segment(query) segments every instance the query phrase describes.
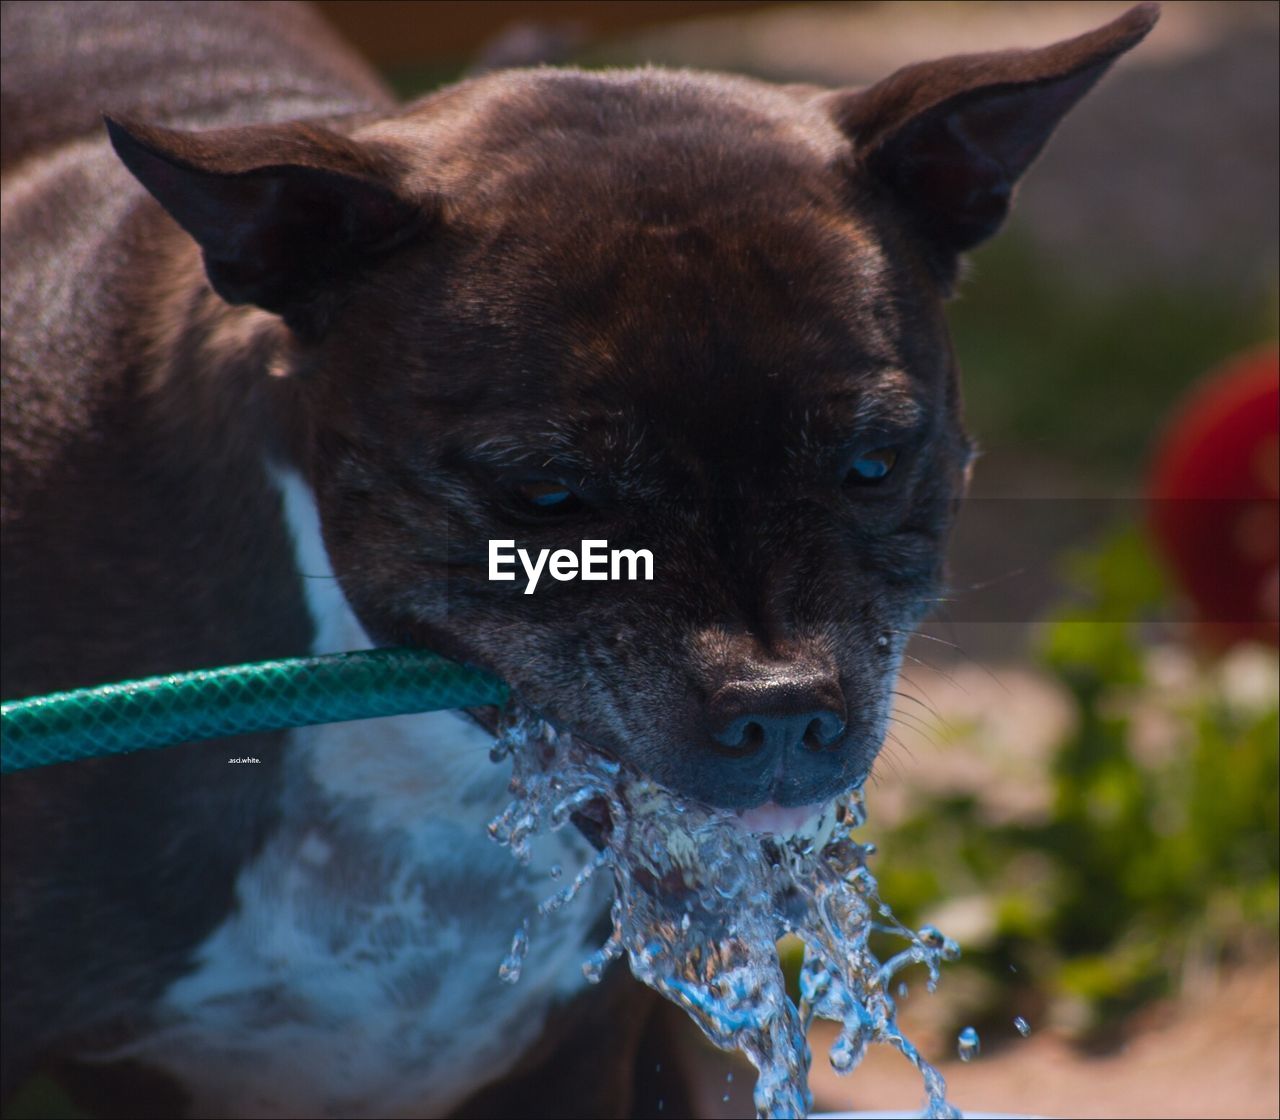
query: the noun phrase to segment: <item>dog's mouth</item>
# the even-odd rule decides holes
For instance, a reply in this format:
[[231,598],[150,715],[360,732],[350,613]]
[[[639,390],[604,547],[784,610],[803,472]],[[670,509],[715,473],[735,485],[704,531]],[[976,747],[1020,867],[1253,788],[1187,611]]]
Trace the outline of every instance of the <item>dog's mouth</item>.
[[[769,802],[755,808],[736,812],[724,811],[726,816],[732,816],[744,831],[760,836],[771,836],[781,840],[807,839],[816,844],[824,843],[836,823],[832,803],[788,808]],[[571,815],[571,821],[598,852],[607,846],[613,830],[613,823],[607,802],[602,798],[593,798]]]
[[[828,801],[793,807],[785,806],[769,801],[749,809],[719,810],[736,821],[744,832],[781,839],[806,839],[820,845],[828,838],[836,822],[833,801]],[[607,801],[600,796],[586,801],[571,814],[570,819],[577,829],[598,852],[608,845],[613,829],[613,822]],[[496,708],[467,709],[467,715],[497,740],[502,735],[502,713]],[[616,756],[610,751],[580,737],[574,737],[577,743],[593,753],[616,762]]]
[[784,839],[805,837],[820,843],[825,841],[835,823],[835,815],[831,802],[795,807],[783,807],[771,801],[751,809],[739,811],[736,815],[738,822],[746,831],[760,835],[769,835]]

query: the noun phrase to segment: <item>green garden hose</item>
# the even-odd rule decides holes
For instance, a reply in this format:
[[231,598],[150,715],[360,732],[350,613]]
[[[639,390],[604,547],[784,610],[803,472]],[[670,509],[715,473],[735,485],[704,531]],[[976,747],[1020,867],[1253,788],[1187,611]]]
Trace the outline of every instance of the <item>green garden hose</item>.
[[278,660],[161,676],[8,702],[0,706],[0,773],[199,740],[287,728],[435,710],[505,704],[509,693],[504,681],[425,650],[383,649],[369,651]]

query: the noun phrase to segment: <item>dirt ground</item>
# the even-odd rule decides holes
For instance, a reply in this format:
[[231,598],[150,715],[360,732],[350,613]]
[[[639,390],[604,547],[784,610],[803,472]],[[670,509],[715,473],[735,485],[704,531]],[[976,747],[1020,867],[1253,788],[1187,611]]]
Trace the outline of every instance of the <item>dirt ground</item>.
[[[1280,1026],[1277,1006],[1280,966],[1275,960],[1228,976],[1203,991],[1149,1009],[1135,1024],[1120,1049],[1101,1057],[1085,1056],[1052,1032],[1036,1032],[965,1065],[954,1059],[941,1064],[953,1101],[960,1107],[1055,1117],[1216,1118],[1277,1117],[1280,1113]],[[815,1043],[813,1086],[818,1110],[915,1109],[922,1103],[918,1074],[898,1055],[878,1047],[849,1079],[838,1078],[821,1057],[834,1037],[834,1027],[824,1023]]]

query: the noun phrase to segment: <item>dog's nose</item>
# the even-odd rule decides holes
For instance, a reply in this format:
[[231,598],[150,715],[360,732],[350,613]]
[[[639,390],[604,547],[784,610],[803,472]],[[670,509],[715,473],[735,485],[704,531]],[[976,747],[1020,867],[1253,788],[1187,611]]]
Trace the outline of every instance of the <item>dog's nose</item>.
[[713,695],[710,705],[712,739],[727,753],[744,756],[754,755],[762,751],[779,757],[801,747],[811,751],[820,751],[837,743],[845,731],[843,696],[835,679],[819,674],[788,673],[726,684]]

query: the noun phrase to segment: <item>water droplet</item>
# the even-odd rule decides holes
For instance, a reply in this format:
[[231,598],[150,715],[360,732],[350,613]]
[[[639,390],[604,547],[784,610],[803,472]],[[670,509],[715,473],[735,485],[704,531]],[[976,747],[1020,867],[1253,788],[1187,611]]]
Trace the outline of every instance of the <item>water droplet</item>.
[[841,1034],[831,1049],[829,1056],[829,1060],[832,1067],[838,1074],[846,1074],[858,1065],[865,1053],[866,1045],[865,1039],[860,1035],[855,1037],[846,1032]]
[[1023,1016],[1018,1016],[1013,1019],[1013,1024],[1020,1035],[1024,1038],[1028,1037],[1031,1032],[1031,1026]]
[[959,1033],[957,1041],[957,1050],[960,1060],[964,1062],[971,1062],[980,1053],[980,1038],[975,1028],[971,1026],[965,1028]]
[[550,878],[553,880],[557,880],[563,875],[563,867],[557,863],[551,866],[548,873]]
[[897,987],[896,992],[898,999],[905,999],[909,993],[909,989],[906,982],[900,982]]
[[661,1073],[662,1069],[661,1063],[656,1063],[654,1068],[656,1073]]
[[918,937],[923,945],[931,949],[942,949],[946,939],[939,929],[931,925],[923,925],[918,932]]
[[[588,982],[594,984],[599,982],[605,969],[613,960],[622,955],[623,950],[619,931],[615,929],[614,933],[607,942],[582,965],[582,969],[584,976]],[[657,1069],[661,1069],[660,1064]]]
[[869,895],[874,894],[877,885],[873,874],[864,866],[854,871],[849,877],[850,885],[861,894]]
[[505,983],[515,984],[520,978],[525,957],[528,951],[528,923],[527,918],[513,936],[510,952],[499,967],[499,976]]
[[852,1049],[847,1039],[842,1036],[832,1048],[829,1055],[829,1060],[832,1067],[837,1073],[846,1073],[853,1068],[852,1055]]
[[732,1084],[734,1078],[734,1073],[731,1071],[729,1071],[726,1076],[726,1083]]
[[727,1092],[723,1095],[722,1100],[724,1103],[728,1103],[730,1100],[730,1094]]

